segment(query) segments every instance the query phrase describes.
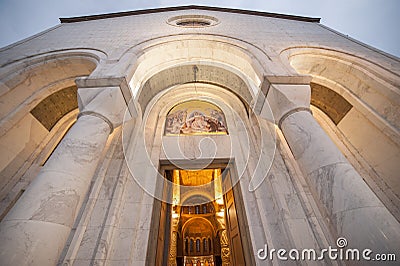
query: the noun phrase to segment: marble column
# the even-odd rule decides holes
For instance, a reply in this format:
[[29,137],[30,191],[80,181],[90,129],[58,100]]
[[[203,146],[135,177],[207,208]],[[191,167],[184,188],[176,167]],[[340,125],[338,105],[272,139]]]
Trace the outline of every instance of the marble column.
[[0,265],[56,265],[90,186],[91,180],[97,167],[102,152],[106,144],[110,132],[120,123],[125,104],[118,87],[114,88],[84,89],[78,90],[81,112],[77,120],[60,143],[40,172],[21,197],[0,224]]
[[310,87],[306,85],[280,85],[272,84],[268,91],[266,104],[263,108],[262,115],[274,122],[280,127],[291,150],[317,201],[321,203],[326,220],[337,237],[343,237],[347,239],[348,247],[363,249],[370,249],[374,252],[398,253],[400,245],[400,225],[387,209],[380,201],[319,125],[314,118],[309,110],[310,98]]

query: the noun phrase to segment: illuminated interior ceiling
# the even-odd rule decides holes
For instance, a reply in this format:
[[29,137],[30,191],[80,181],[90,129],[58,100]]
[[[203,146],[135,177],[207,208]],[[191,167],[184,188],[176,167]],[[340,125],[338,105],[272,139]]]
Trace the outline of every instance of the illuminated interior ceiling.
[[210,183],[214,178],[214,169],[207,169],[203,170],[181,170],[179,171],[180,177],[180,184],[186,186],[201,186]]
[[179,170],[177,169],[172,171],[172,181],[174,185],[172,188],[172,200],[174,206],[190,206],[199,205],[211,202],[215,200],[216,204],[223,204],[222,183],[222,169],[218,168],[214,169],[194,170]]

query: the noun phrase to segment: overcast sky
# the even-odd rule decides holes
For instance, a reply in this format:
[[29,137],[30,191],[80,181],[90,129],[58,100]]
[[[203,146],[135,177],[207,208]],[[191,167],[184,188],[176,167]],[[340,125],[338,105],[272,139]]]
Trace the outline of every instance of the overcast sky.
[[159,0],[69,0],[65,1],[55,0],[0,0],[0,48],[56,25],[59,23],[58,17],[67,17],[89,15],[141,9],[194,4],[201,5],[236,8],[314,17],[320,17],[323,24],[372,46],[400,57],[400,0],[255,0],[224,0],[220,1],[212,0],[197,1]]

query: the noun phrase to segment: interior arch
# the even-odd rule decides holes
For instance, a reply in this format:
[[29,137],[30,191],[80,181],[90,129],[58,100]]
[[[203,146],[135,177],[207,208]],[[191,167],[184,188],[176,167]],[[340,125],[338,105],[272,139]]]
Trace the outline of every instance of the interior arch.
[[213,235],[215,235],[215,232],[214,227],[210,222],[210,221],[202,217],[196,217],[189,219],[182,227],[182,231],[184,235],[190,229],[191,224],[192,225],[196,225],[200,223],[205,225],[208,229],[209,228]]

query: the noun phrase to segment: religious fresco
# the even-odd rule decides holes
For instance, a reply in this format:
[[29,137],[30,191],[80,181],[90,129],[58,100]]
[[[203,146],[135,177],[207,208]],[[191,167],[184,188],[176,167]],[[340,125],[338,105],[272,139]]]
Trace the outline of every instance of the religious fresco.
[[179,104],[170,110],[166,118],[165,133],[167,135],[185,134],[189,135],[194,134],[228,134],[224,114],[217,106],[207,102],[194,100],[195,101],[190,101]]

